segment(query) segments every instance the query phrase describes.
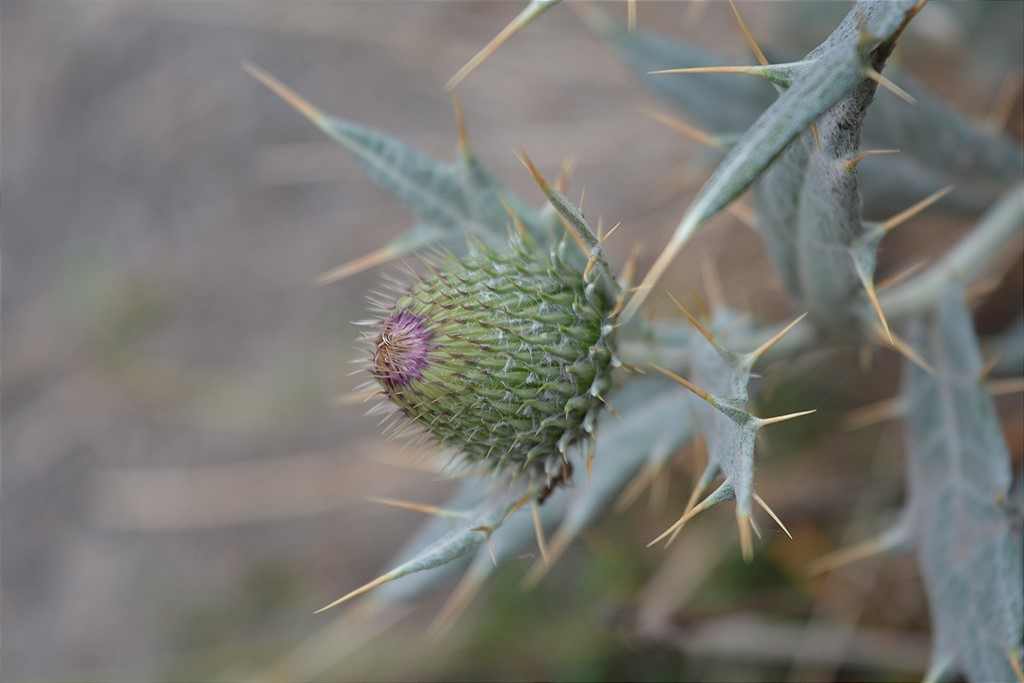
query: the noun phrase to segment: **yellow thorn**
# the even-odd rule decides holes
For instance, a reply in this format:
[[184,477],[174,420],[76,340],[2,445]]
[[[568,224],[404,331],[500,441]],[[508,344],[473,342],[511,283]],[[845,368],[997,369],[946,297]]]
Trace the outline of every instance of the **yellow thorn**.
[[584,255],[589,258],[589,251],[574,226],[563,216],[559,215],[562,222]]
[[503,45],[529,22],[521,23],[522,13],[508,24],[462,67],[445,85],[446,90],[452,90],[484,61]]
[[615,224],[608,232],[602,236],[599,240],[603,246],[607,241],[622,224],[620,220],[620,222]]
[[614,307],[608,316],[608,319],[614,319],[621,311],[625,304],[625,300],[621,297],[616,300]]
[[400,255],[394,251],[393,247],[386,246],[319,275],[311,281],[314,286],[321,286],[339,281],[358,273],[388,262]]
[[760,425],[761,427],[786,421],[792,419],[811,414],[816,412],[816,409],[809,410],[773,417],[760,419]]
[[993,356],[980,370],[977,376],[976,381],[980,383],[986,380],[991,374],[997,366],[1000,359],[998,356]]
[[522,587],[526,590],[530,590],[534,588],[563,554],[570,544],[573,538],[560,530],[553,537],[548,552],[547,561],[537,560],[527,573],[522,582]]
[[613,509],[617,512],[622,512],[632,505],[651,481],[652,481],[656,473],[656,469],[649,465],[642,468],[630,481],[625,487],[620,495],[613,505]]
[[1005,653],[1010,663],[1010,665],[1013,670],[1015,675],[1020,683],[1024,683],[1024,670],[1022,670],[1021,664],[1018,658],[1017,649],[1015,648]]
[[466,573],[462,578],[451,595],[428,628],[428,638],[432,641],[437,642],[450,631],[451,627],[472,601],[484,583],[477,574]]
[[315,611],[314,614],[318,614],[337,606],[351,599],[367,592],[396,578],[389,573],[387,573],[358,588],[344,596],[325,606]]
[[624,265],[621,273],[619,279],[624,289],[628,289],[631,287],[633,278],[635,277],[641,250],[640,244],[634,244],[629,256]]
[[583,209],[585,196],[585,188],[581,189],[581,194],[580,199],[578,203],[578,208],[581,214],[583,213]]
[[700,503],[684,514],[671,526],[659,536],[647,544],[647,548],[653,546],[668,536],[672,535],[690,520],[705,509]]
[[627,0],[627,30],[631,33],[636,31],[636,17],[637,7],[636,9],[637,0]]
[[862,373],[866,373],[872,368],[874,357],[874,347],[868,344],[863,344],[858,347],[858,362]]
[[794,328],[800,322],[809,314],[805,312],[795,319],[782,330],[767,341],[750,354],[755,360],[761,357],[767,350],[773,346]]
[[876,82],[879,85],[888,90],[911,105],[915,105],[917,102],[915,98],[877,71],[870,67],[866,67],[864,71],[865,77]]
[[649,501],[649,510],[651,514],[655,514],[663,510],[668,497],[671,469],[666,469],[661,472],[661,476],[655,476],[651,482]]
[[528,233],[525,227],[521,221],[518,215],[513,214],[512,217],[514,227],[516,231],[520,238],[524,238],[528,237]]
[[499,193],[498,198],[508,216],[512,221],[515,229],[520,236],[526,236],[526,230],[518,216],[508,203],[504,195]]
[[726,339],[749,318],[750,318],[752,314],[747,312],[739,316],[725,328],[724,328],[719,335],[719,339]]
[[[685,517],[696,508],[698,500],[704,489],[699,484],[699,480],[691,492],[683,512],[683,517]],[[666,546],[671,545],[682,530],[684,524],[680,524],[671,534],[666,543]]]
[[876,538],[828,554],[812,562],[808,568],[807,575],[811,577],[819,575],[853,563],[880,553],[885,549]]
[[700,292],[691,284],[688,281],[684,286],[686,287],[695,306],[698,310],[698,319],[702,319],[706,320],[710,318],[710,312],[708,306]]
[[918,0],[914,7],[908,12],[906,20],[907,22],[919,13],[924,6],[930,0]]
[[[537,184],[545,194],[550,190],[550,186],[529,158],[524,150],[514,151],[515,156],[519,159],[531,174]],[[560,215],[562,221],[585,256],[589,256],[589,251],[574,227],[570,222]]]
[[714,263],[709,257],[701,258],[700,264],[700,268],[705,291],[707,296],[708,309],[712,311],[719,310],[725,306],[725,298],[720,276]]
[[971,303],[976,303],[999,287],[1002,279],[997,275],[991,275],[977,281],[968,286],[966,293],[966,300]]
[[902,410],[902,404],[899,398],[890,398],[851,411],[842,420],[842,429],[848,431],[864,428],[899,417]]
[[756,520],[752,515],[748,519],[749,525],[754,534],[759,540],[763,538],[762,532]]
[[[431,273],[434,278],[439,278],[440,276],[438,271],[434,265],[427,259],[421,259],[423,266],[427,268]],[[409,266],[403,262],[403,264],[414,277],[416,272]]]
[[848,170],[852,170],[866,157],[878,155],[899,153],[902,150],[896,149],[878,149],[876,150],[866,150],[861,152],[854,157],[844,162],[843,166]]
[[739,534],[742,557],[746,563],[750,563],[753,559],[753,541],[751,535],[751,529],[749,525],[747,516],[737,513],[737,522]]
[[[691,510],[696,507],[697,503],[704,489],[699,485],[694,485],[690,493],[690,497],[686,500],[686,506],[683,510],[683,514],[687,513]],[[697,483],[699,484],[699,479]]]
[[505,516],[502,523],[510,517],[516,512],[524,505],[528,502],[534,501],[534,495],[531,493],[527,493],[516,502]]
[[380,390],[376,388],[370,388],[359,391],[355,391],[348,394],[336,397],[333,401],[334,405],[341,406],[352,405],[362,403],[379,394]]
[[886,279],[881,283],[876,286],[876,293],[881,293],[890,288],[903,281],[920,271],[927,263],[927,259],[922,259],[901,271]]
[[753,209],[741,201],[735,201],[727,206],[726,210],[741,221],[745,225],[756,233],[757,229],[756,215]]
[[574,164],[574,159],[572,155],[568,155],[563,161],[555,186],[560,192],[565,193]]
[[870,281],[865,278],[862,282],[864,289],[875,312],[886,336],[891,344],[894,345],[893,341],[893,337],[883,310],[879,301],[874,285]]
[[691,391],[696,395],[709,403],[714,404],[711,396],[708,392],[697,387],[687,380],[656,364],[651,363],[651,366]]
[[697,24],[703,17],[706,12],[707,8],[710,3],[705,0],[699,0],[694,2],[688,3],[682,19],[682,25],[688,26]]
[[654,109],[643,107],[641,111],[658,122],[701,144],[723,151],[727,149],[716,136],[705,132],[676,117],[661,111]]
[[696,67],[669,69],[650,71],[646,73],[651,75],[674,74],[714,73],[728,73],[751,74],[757,74],[760,70],[760,66],[717,66],[713,67]]
[[480,531],[486,535],[485,541],[492,564],[495,568],[498,567],[498,561],[491,540],[492,529],[488,527],[479,527],[472,530]]
[[539,172],[524,150],[522,149],[517,151],[513,150],[514,154],[527,169],[535,181],[542,190],[548,188],[548,183]]
[[654,285],[661,277],[682,246],[680,242],[672,241],[664,248],[649,271],[640,284],[634,290],[634,294],[630,299],[622,314],[624,323],[632,318],[649,295]]
[[[718,338],[721,339],[726,339],[737,329],[743,325],[752,314],[749,311],[740,315],[719,333]],[[749,308],[749,302],[747,302],[747,308]]]
[[531,505],[531,509],[535,533],[539,551],[542,559],[545,564],[549,563],[547,545],[545,539],[539,506],[535,499]]
[[746,40],[757,58],[759,63],[763,66],[768,65],[768,61],[749,31],[738,10],[733,0],[729,0],[729,3],[737,20]]
[[815,143],[817,151],[820,155],[822,151],[819,134],[816,122],[811,124],[811,129],[812,133]]
[[991,113],[988,118],[992,126],[1000,130],[1006,127],[1015,106],[1021,87],[1021,74],[1018,70],[1007,74],[994,101]]
[[884,231],[888,232],[902,224],[942,198],[948,194],[954,189],[951,184],[939,190],[883,222],[881,225]]
[[998,396],[1024,392],[1024,378],[1009,378],[992,382],[987,385],[988,391],[991,396]]
[[381,504],[401,509],[410,510],[445,518],[458,517],[460,513],[440,507],[395,499],[374,497],[367,497],[367,501]]
[[683,316],[714,346],[716,342],[712,333],[694,316],[670,293],[666,292],[667,296],[671,299]]
[[324,114],[309,102],[301,97],[267,72],[251,63],[245,62],[242,66],[247,72],[271,90],[307,118],[319,126],[324,119]]
[[[917,351],[894,333],[889,336],[893,347],[903,356],[912,362],[930,375],[935,376],[935,371],[920,355]],[[876,327],[876,332],[879,331]]]
[[786,534],[791,540],[793,539],[792,535],[774,512],[760,496],[754,492],[753,497],[754,501],[764,509],[767,513]]

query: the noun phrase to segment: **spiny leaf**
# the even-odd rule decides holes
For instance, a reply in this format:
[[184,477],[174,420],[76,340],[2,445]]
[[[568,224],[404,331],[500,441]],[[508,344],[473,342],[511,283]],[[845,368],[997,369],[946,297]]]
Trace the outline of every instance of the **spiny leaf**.
[[[621,408],[621,419],[608,420],[601,427],[592,474],[586,481],[579,475],[570,490],[549,498],[539,510],[545,526],[560,519],[561,524],[551,543],[550,559],[552,564],[574,538],[604,510],[627,483],[634,472],[651,460],[663,461],[692,436],[693,426],[687,418],[688,404],[664,379],[652,378],[632,382],[610,400]],[[483,581],[495,569],[494,558],[500,564],[529,546],[534,539],[533,525],[528,515],[514,515],[493,535],[490,549],[481,548],[467,570],[462,583],[435,623],[440,628],[446,626],[458,613]],[[376,595],[391,602],[411,599],[433,586],[442,575],[447,576],[454,565],[448,565],[384,587]],[[421,538],[411,545],[419,554],[442,535],[444,528],[432,519],[421,533]],[[543,565],[538,563],[527,578],[531,583],[543,576]],[[444,507],[456,507],[465,503],[464,495]],[[411,553],[407,550],[402,553],[396,563],[406,563]]]
[[456,168],[450,164],[443,164],[415,149],[389,136],[357,124],[324,113],[264,71],[254,66],[246,66],[247,70],[305,116],[326,134],[352,154],[372,179],[390,191],[412,211],[426,221],[454,232],[467,222],[468,209]]
[[904,363],[904,391],[907,408],[907,426],[909,509],[933,624],[933,658],[929,680],[957,669],[972,681],[1014,680],[1014,672],[1006,653],[1018,652],[1024,635],[1024,548],[1020,513],[1024,500],[1007,500],[1012,478],[1009,453],[991,399],[979,381],[982,362],[962,287],[947,286],[935,314],[925,321],[913,320],[907,337],[938,371],[932,376],[910,363]]
[[[247,71],[295,108],[353,156],[373,180],[389,191],[412,212],[428,225],[441,231],[443,237],[464,237],[467,233],[496,245],[506,243],[511,221],[502,206],[502,198],[533,234],[543,240],[549,239],[538,214],[498,184],[478,162],[466,145],[461,145],[459,161],[453,164],[439,161],[389,135],[338,117],[327,115],[262,69],[246,64]],[[406,248],[407,244],[425,236],[422,230],[419,235],[402,237],[388,247],[395,251]]]
[[[378,603],[398,603],[414,599],[433,588],[440,582],[463,566],[467,558],[463,557],[428,571],[408,575],[402,580],[383,585],[372,593],[369,597]],[[452,522],[438,517],[432,517],[424,522],[415,533],[393,557],[387,564],[388,567],[397,567],[405,564],[436,543],[453,529]],[[472,510],[484,501],[489,491],[489,481],[476,478],[468,478],[460,483],[458,490],[441,506],[447,509],[458,510]],[[513,515],[506,524],[518,519],[522,515]],[[504,524],[499,532],[505,528]]]
[[[942,208],[973,212],[984,208],[1009,180],[1020,177],[1024,162],[1024,150],[1002,131],[976,123],[941,101],[906,73],[897,71],[894,77],[918,103],[912,107],[894,97],[881,97],[872,107],[864,125],[864,143],[873,148],[900,148],[903,153],[899,158],[865,160],[864,193],[867,205],[883,212],[905,204],[907,196],[921,195],[936,187],[954,183],[957,191],[942,201]],[[630,34],[606,17],[589,20],[595,31],[608,38],[642,80],[712,132],[730,133],[747,128],[772,101],[771,93],[753,80],[724,74],[692,77],[652,76],[651,72],[679,67],[712,68],[723,63],[722,59],[686,42],[644,32]],[[787,87],[813,65],[810,54],[804,61],[753,67],[728,67],[733,71],[758,75],[782,87]]]
[[484,503],[472,514],[466,514],[467,521],[439,539],[408,561],[325,606],[319,609],[317,613],[325,611],[367,592],[379,586],[410,574],[439,567],[463,556],[487,540],[490,534],[501,525],[518,504],[516,499],[505,499],[495,503]]
[[[435,635],[442,635],[452,624],[466,607],[491,574],[510,560],[526,553],[536,551],[534,522],[529,515],[521,514],[512,516],[494,535],[488,547],[479,549],[466,569],[459,584],[433,622],[431,629]],[[564,495],[550,497],[539,510],[542,527],[549,527],[564,516],[568,501]]]
[[863,81],[866,68],[880,69],[894,46],[894,41],[914,13],[914,3],[909,0],[887,2],[859,2],[824,43],[810,53],[806,59],[814,61],[813,65],[784,92],[738,140],[706,183],[680,222],[670,242],[660,255],[623,313],[623,319],[628,320],[637,310],[655,282],[659,279],[684,243],[705,223],[753,183],[784,148],[822,114]]
[[861,220],[857,170],[845,163],[856,156],[861,140],[862,121],[877,88],[873,80],[864,79],[817,120],[818,140],[807,130],[789,145],[755,185],[758,203],[758,221],[767,249],[795,307],[808,310],[819,324],[834,332],[849,331],[857,326],[865,302],[864,283],[871,287],[875,256],[880,239],[868,239],[868,230]]
[[[551,542],[551,562],[555,562],[569,544],[602,513],[646,462],[662,463],[693,437],[695,427],[690,416],[690,401],[676,390],[670,382],[656,377],[634,380],[609,400],[620,413],[621,419],[607,420],[601,426],[592,474],[588,481],[578,481],[568,503],[566,513]],[[547,568],[537,564],[531,570],[526,582],[531,585],[542,577]]]
[[[693,406],[706,439],[708,450],[708,465],[701,479],[703,489],[719,473],[725,478],[717,490],[690,510],[656,540],[675,533],[688,519],[718,502],[735,499],[737,521],[739,526],[744,557],[750,559],[752,548],[749,535],[749,526],[753,504],[757,495],[754,488],[754,453],[757,433],[764,426],[803,415],[811,411],[773,418],[761,419],[749,413],[746,408],[752,366],[763,352],[760,348],[750,354],[738,354],[727,349],[716,339],[695,339],[691,347],[691,365],[697,386],[666,370],[662,371],[704,399]],[[750,334],[749,325],[737,324],[735,315],[719,310],[712,322],[711,332],[737,326],[736,335]]]

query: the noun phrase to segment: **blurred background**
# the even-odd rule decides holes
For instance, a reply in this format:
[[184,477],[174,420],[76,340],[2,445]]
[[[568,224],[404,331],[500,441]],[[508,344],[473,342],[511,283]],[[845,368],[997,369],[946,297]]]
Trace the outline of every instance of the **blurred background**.
[[[366,318],[365,295],[379,283],[379,269],[324,287],[311,286],[316,275],[379,247],[411,224],[412,218],[310,124],[241,69],[253,61],[328,112],[384,130],[439,158],[451,158],[457,140],[446,80],[522,8],[513,2],[4,2],[0,6],[2,82],[3,361],[2,672],[4,680],[774,679],[919,678],[928,657],[927,617],[913,563],[900,557],[868,561],[835,577],[810,581],[801,572],[813,558],[883,528],[901,499],[899,428],[889,425],[811,441],[796,423],[773,432],[759,484],[798,540],[767,542],[752,566],[740,562],[731,513],[710,512],[668,551],[645,547],[679,513],[689,491],[690,461],[681,453],[663,497],[608,516],[529,594],[518,586],[532,555],[504,567],[444,640],[426,646],[421,636],[454,585],[383,621],[358,623],[358,606],[318,615],[312,611],[376,576],[422,521],[420,515],[367,502],[368,495],[439,504],[455,489],[410,461],[403,443],[385,441],[364,408],[336,402],[365,379],[350,362],[368,356],[351,321]],[[576,164],[569,195],[586,191],[587,216],[624,224],[609,245],[617,266],[641,242],[643,273],[718,158],[649,117],[642,108],[665,108],[567,7],[556,7],[499,51],[459,88],[471,139],[482,162],[506,185],[534,204],[543,198],[511,151],[522,147],[549,178],[570,155]],[[896,56],[909,71],[973,118],[985,118],[1021,61],[1021,4],[989,2],[974,24],[938,2],[913,22]],[[702,290],[699,263],[715,263],[730,301],[773,321],[790,315],[753,231],[726,214],[685,250],[664,288]],[[878,354],[875,375],[861,375],[853,352],[830,360],[835,374],[801,373],[814,363],[765,373],[766,406],[815,405],[827,420],[892,393],[893,356]],[[732,65],[752,61],[727,3],[640,3],[638,24],[706,46]],[[798,55],[817,44],[849,9],[847,3],[741,3],[740,8],[758,42]],[[882,276],[947,244],[968,224],[942,217],[902,228],[887,243]],[[1019,265],[981,323],[998,332],[1020,309]],[[1000,400],[1017,460],[1021,453],[1019,396]],[[809,616],[835,629],[808,634]],[[605,6],[624,21],[624,4]]]

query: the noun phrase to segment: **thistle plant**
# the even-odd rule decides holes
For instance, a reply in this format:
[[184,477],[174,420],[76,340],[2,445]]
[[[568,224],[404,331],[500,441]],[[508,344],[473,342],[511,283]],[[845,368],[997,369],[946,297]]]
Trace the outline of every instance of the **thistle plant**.
[[[882,75],[903,31],[926,6],[917,0],[860,1],[820,45],[796,61],[771,64],[752,41],[757,65],[727,67],[690,45],[631,28],[637,11],[631,2],[629,27],[591,6],[579,8],[584,22],[688,120],[664,118],[692,131],[724,154],[638,287],[633,285],[634,262],[615,272],[603,250],[604,234],[563,194],[564,182],[549,183],[523,152],[521,159],[548,202],[538,210],[499,184],[474,156],[456,100],[459,144],[455,163],[434,160],[389,135],[325,114],[255,66],[250,71],[342,146],[421,221],[390,244],[319,279],[327,283],[385,261],[420,252],[424,261],[375,301],[378,317],[368,323],[370,389],[394,415],[391,430],[422,434],[476,474],[403,551],[386,573],[322,609],[368,593],[378,609],[422,594],[475,554],[436,625],[443,631],[500,562],[535,542],[541,554],[525,583],[537,583],[564,551],[614,500],[661,476],[673,455],[700,435],[708,458],[687,500],[675,501],[678,518],[651,542],[674,540],[692,518],[722,503],[733,502],[741,555],[749,561],[755,554],[756,507],[789,532],[757,490],[754,461],[762,428],[815,411],[760,417],[753,409],[756,370],[765,359],[792,363],[808,352],[848,345],[891,347],[904,357],[898,411],[906,425],[906,492],[904,513],[879,537],[819,560],[820,572],[881,551],[912,551],[920,568],[933,624],[933,652],[928,681],[960,674],[975,681],[1024,679],[1021,668],[1024,609],[1021,488],[993,407],[986,364],[970,316],[976,285],[1020,255],[1024,197],[1024,150],[1001,131],[972,124],[907,78]],[[717,301],[698,317],[677,301],[679,316],[652,320],[638,314],[693,235],[749,189],[755,200],[758,231],[797,319],[763,325]],[[885,289],[874,282],[883,237],[912,214],[939,211],[977,216],[974,226],[938,260]],[[448,84],[452,87],[483,67],[487,56],[555,3],[534,1]],[[871,193],[883,203],[898,195],[903,203],[889,221],[865,220],[860,195],[865,185],[901,191]],[[1010,333],[1011,367],[1021,371],[1021,328]],[[776,87],[774,101],[749,84],[764,78]],[[876,155],[899,147],[901,164]],[[576,470],[572,491],[556,491]]]
[[370,325],[381,330],[373,336],[373,375],[386,397],[403,415],[469,463],[514,476],[525,473],[543,483],[542,499],[571,472],[567,453],[572,445],[584,447],[592,440],[599,411],[610,384],[614,364],[614,301],[563,257],[564,242],[545,255],[526,233],[514,240],[508,253],[477,244],[465,258],[446,257],[393,301],[378,304],[383,317]]

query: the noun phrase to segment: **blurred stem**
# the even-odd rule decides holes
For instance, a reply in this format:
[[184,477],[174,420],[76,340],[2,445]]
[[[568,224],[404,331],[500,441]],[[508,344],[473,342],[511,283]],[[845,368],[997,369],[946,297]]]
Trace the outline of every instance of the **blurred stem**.
[[1020,184],[1004,194],[1000,200],[989,209],[975,228],[962,239],[937,263],[919,275],[889,290],[879,298],[890,323],[931,308],[936,305],[946,283],[956,281],[966,285],[978,278],[994,264],[1010,256],[1016,257],[1018,249],[1010,248],[1021,239],[1021,227],[1024,220],[1024,184]]

